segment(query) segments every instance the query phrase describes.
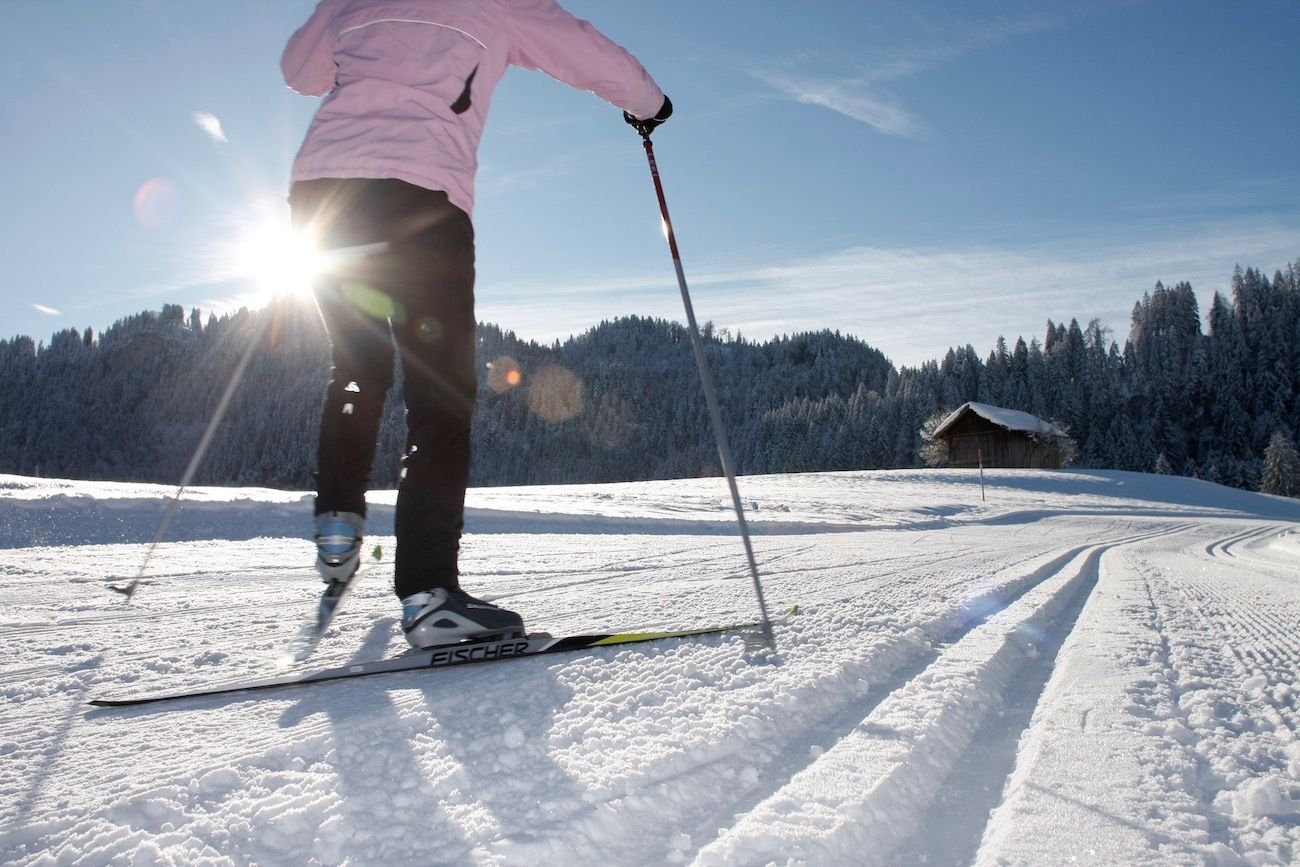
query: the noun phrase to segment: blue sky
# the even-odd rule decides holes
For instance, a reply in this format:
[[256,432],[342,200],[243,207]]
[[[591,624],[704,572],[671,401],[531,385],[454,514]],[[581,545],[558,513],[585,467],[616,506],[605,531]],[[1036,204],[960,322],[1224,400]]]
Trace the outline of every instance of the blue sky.
[[[857,334],[901,364],[915,364],[968,341],[985,354],[997,336],[1040,335],[1046,319],[1099,318],[1123,337],[1133,302],[1158,281],[1191,280],[1205,307],[1238,263],[1272,270],[1300,257],[1300,3],[1279,0],[948,3],[751,0],[741,3],[569,1],[567,6],[637,54],[678,106],[675,118],[656,135],[656,149],[698,314],[753,338],[826,327]],[[283,219],[289,165],[316,103],[284,88],[277,65],[284,41],[313,8],[309,0],[44,0],[8,4],[0,39],[0,242],[5,252],[0,291],[0,337],[106,325],[125,315],[170,303],[222,312],[265,291],[236,276],[234,246],[249,227]],[[497,90],[481,153],[477,210],[479,318],[548,341],[626,313],[682,318],[640,141],[608,105],[534,73],[515,70]]]

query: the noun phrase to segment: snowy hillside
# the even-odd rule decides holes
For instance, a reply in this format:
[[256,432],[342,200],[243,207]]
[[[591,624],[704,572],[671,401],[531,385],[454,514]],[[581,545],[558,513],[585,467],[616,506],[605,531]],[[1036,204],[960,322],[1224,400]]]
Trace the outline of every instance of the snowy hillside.
[[[892,471],[741,479],[771,607],[801,611],[777,626],[778,654],[746,659],[742,637],[719,636],[124,710],[92,710],[89,698],[265,675],[318,593],[307,535],[309,498],[265,490],[194,490],[130,604],[104,586],[135,575],[171,490],[153,486],[47,481],[0,475],[0,569],[7,593],[0,615],[0,862],[23,864],[961,864],[1282,864],[1300,861],[1300,504],[1187,479],[1114,472],[990,471],[985,502],[974,471]],[[532,627],[558,634],[616,628],[708,625],[750,618],[756,608],[721,480],[472,491],[463,584],[522,613]],[[390,581],[392,494],[374,495],[373,527],[387,560],[365,576],[311,665],[336,665],[402,651]]]

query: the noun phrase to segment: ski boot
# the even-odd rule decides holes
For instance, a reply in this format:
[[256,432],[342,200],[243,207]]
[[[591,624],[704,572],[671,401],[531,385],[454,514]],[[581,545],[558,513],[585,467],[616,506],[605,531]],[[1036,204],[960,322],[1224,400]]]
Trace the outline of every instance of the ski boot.
[[323,581],[329,583],[347,584],[359,568],[364,519],[360,514],[346,512],[326,512],[316,516],[316,532],[315,539],[318,555],[315,563]]
[[408,642],[417,650],[469,641],[494,640],[525,636],[522,618],[518,614],[473,597],[458,588],[437,588],[407,596],[402,601],[403,611],[402,628]]
[[310,656],[332,621],[337,609],[351,589],[351,583],[360,566],[360,556],[364,519],[360,514],[346,512],[326,512],[316,516],[317,568],[326,587],[320,598],[316,616],[301,627],[287,649],[285,663],[302,662]]

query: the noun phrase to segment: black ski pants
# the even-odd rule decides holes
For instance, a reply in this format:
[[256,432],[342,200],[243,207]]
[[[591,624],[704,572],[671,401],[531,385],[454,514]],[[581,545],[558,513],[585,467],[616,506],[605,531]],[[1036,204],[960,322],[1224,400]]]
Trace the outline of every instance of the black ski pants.
[[339,257],[315,282],[316,301],[332,343],[332,378],[326,393],[320,428],[316,515],[332,510],[366,514],[365,495],[375,458],[382,407],[394,378],[395,349],[401,352],[407,432],[395,518],[396,549],[395,590],[399,598],[428,589],[459,586],[457,564],[470,462],[470,430],[475,398],[474,234],[469,215],[448,201],[447,195],[393,179],[327,179],[294,182],[289,200],[295,227],[313,232],[322,247]]

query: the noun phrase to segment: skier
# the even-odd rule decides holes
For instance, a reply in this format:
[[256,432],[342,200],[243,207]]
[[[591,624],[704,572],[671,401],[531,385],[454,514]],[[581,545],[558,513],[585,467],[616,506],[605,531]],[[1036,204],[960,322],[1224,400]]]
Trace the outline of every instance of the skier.
[[523,634],[520,615],[471,596],[460,588],[457,563],[470,461],[470,427],[475,395],[474,235],[471,220],[476,154],[492,91],[510,64],[540,71],[576,88],[589,90],[624,111],[624,119],[644,135],[670,116],[672,105],[636,58],[551,0],[321,0],[309,20],[290,38],[280,63],[287,85],[305,95],[324,96],[293,165],[290,204],[294,227],[312,234],[322,249],[357,253],[316,280],[316,299],[332,344],[333,375],[325,397],[320,433],[315,515],[318,570],[330,589],[344,590],[358,569],[366,514],[365,494],[375,456],[381,408],[393,380],[394,346],[402,353],[407,432],[396,511],[395,591],[403,607],[402,628],[412,647],[424,648],[472,639]]

